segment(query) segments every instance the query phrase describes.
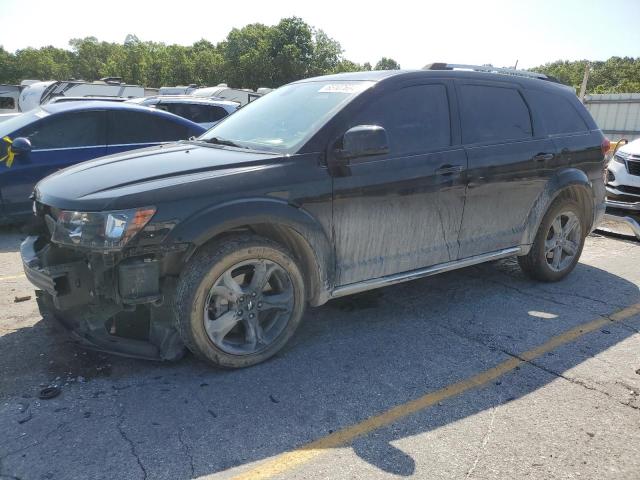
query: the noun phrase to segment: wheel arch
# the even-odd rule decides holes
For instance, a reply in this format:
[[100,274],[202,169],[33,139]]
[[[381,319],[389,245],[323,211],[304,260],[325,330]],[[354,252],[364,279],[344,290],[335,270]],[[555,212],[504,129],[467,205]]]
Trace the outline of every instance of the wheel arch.
[[329,299],[329,293],[333,284],[334,264],[331,243],[320,222],[307,211],[277,199],[249,199],[220,204],[200,212],[177,225],[165,242],[188,242],[192,244],[192,248],[184,258],[184,262],[188,261],[199,248],[213,241],[218,241],[228,235],[244,231],[248,231],[272,240],[289,249],[295,257],[303,271],[308,300],[312,306],[321,305]]
[[573,200],[581,207],[583,219],[587,221],[587,232],[591,230],[594,219],[594,197],[591,183],[586,174],[582,170],[571,168],[560,171],[550,179],[530,210],[526,222],[521,242],[521,255],[527,254],[535,238],[536,234],[546,212],[557,198],[565,198]]

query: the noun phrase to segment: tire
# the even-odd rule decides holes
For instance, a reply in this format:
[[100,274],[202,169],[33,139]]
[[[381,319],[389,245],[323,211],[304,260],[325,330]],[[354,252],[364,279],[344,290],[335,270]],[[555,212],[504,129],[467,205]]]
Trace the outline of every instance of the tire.
[[197,356],[216,366],[227,368],[240,368],[254,365],[266,360],[278,352],[289,340],[301,322],[305,306],[305,288],[301,271],[293,256],[286,248],[268,239],[249,234],[228,237],[205,246],[193,256],[180,275],[176,291],[175,316],[179,332],[186,346]]
[[[580,207],[574,200],[565,198],[557,198],[546,213],[541,223],[528,255],[518,257],[518,263],[525,274],[534,279],[545,282],[555,282],[564,278],[575,268],[583,249],[586,236],[586,223]],[[569,233],[568,238],[564,238],[564,231],[570,219],[579,223]],[[555,236],[559,225],[553,223],[559,218],[562,233],[559,238]],[[554,267],[554,259],[558,259],[559,264]],[[565,244],[557,245],[557,241],[561,242],[565,240]],[[576,249],[572,257],[568,254]],[[556,246],[550,251],[555,242]]]

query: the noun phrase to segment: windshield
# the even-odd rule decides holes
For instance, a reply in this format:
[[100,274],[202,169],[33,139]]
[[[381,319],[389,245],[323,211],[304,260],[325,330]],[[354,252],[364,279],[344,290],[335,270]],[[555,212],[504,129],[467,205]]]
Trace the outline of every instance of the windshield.
[[363,81],[323,81],[292,84],[280,88],[250,103],[202,135],[200,139],[214,143],[218,140],[250,148],[285,153],[294,153],[338,111],[360,93],[370,87],[375,82]]
[[0,138],[7,136],[12,137],[13,132],[14,132],[39,119],[50,114],[43,109],[39,108],[18,115],[1,122],[0,123]]

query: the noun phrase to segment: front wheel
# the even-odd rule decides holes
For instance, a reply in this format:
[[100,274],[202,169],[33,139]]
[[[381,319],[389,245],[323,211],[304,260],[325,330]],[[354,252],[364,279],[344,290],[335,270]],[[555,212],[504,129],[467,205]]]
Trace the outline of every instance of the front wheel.
[[298,266],[292,255],[283,247],[267,239],[252,235],[244,235],[226,239],[208,246],[194,256],[181,275],[176,294],[176,317],[180,333],[186,345],[198,356],[218,366],[233,368],[250,366],[266,360],[280,350],[293,334],[302,319],[305,303],[304,282]]
[[562,198],[555,201],[545,215],[534,240],[531,249],[527,255],[518,257],[519,265],[525,273],[534,279],[547,282],[559,281],[570,273],[575,267],[579,259],[584,246],[586,232],[580,206],[572,200]]

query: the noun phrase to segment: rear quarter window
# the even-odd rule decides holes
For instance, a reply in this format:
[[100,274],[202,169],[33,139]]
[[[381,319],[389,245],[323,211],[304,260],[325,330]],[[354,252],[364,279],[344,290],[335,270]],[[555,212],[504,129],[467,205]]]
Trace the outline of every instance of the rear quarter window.
[[579,113],[569,100],[562,95],[536,90],[527,91],[527,95],[531,100],[532,104],[541,117],[545,125],[548,134],[552,135],[577,133],[584,132],[589,130],[588,126]]
[[463,142],[468,143],[501,142],[528,139],[532,137],[532,126],[530,112],[519,91],[515,88],[465,84],[460,86],[460,103],[461,121]]

